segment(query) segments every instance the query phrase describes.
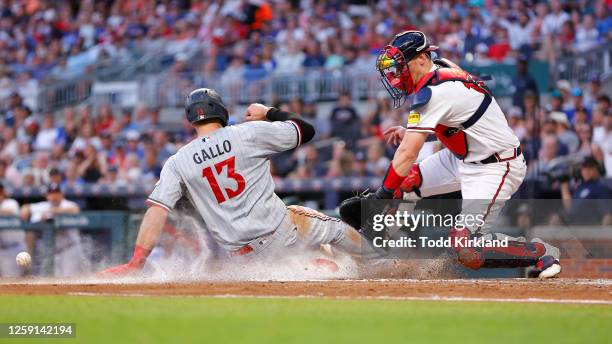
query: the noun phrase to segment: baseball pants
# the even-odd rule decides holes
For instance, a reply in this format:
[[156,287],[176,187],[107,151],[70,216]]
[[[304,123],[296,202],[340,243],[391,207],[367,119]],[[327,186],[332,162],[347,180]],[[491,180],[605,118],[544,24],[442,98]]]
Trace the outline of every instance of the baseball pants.
[[[365,257],[377,255],[372,246],[353,228],[340,220],[306,207],[294,205],[287,207],[287,215],[273,234],[265,237],[255,239],[241,249],[233,252],[242,252],[230,255],[244,256],[257,256],[262,255],[268,257],[283,252],[283,255],[302,250],[320,249],[322,245],[330,245],[353,256]],[[248,246],[248,250],[243,249]]]

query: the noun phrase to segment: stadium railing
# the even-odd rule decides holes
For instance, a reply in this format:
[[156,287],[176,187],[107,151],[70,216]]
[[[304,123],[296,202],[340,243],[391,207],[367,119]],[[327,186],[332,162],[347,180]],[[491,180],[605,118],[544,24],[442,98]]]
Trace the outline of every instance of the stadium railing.
[[589,51],[577,53],[571,56],[558,59],[554,65],[552,72],[554,81],[563,79],[575,82],[585,82],[594,77],[598,77],[603,82],[612,76],[612,41]]
[[[128,238],[130,228],[133,233],[134,228],[128,226],[130,213],[123,211],[86,211],[78,214],[57,216],[53,221],[34,223],[23,221],[17,217],[0,217],[0,231],[19,229],[35,233],[36,240],[40,240],[40,244],[34,244],[34,261],[37,262],[33,268],[35,273],[45,275],[52,275],[54,270],[55,235],[58,230],[65,229],[77,229],[83,232],[98,233],[107,232],[110,246],[109,257],[110,263],[118,264],[127,258]],[[102,252],[91,252],[98,255]]]

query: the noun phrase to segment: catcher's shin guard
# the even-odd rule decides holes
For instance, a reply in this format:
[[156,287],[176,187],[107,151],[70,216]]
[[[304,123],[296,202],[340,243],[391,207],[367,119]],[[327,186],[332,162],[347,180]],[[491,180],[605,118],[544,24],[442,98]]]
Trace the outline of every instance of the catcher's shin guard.
[[[482,237],[479,235],[472,235],[469,230],[453,228],[448,235],[451,237],[451,244],[458,257],[458,261],[463,265],[471,269],[476,270],[482,268],[506,268],[525,267],[534,265],[538,263],[538,259],[545,255],[546,251],[544,244],[537,242],[527,242],[514,239],[512,240],[508,239],[508,243],[507,247],[469,247],[467,243],[472,239]],[[495,240],[498,236],[495,234],[491,234],[490,240]]]

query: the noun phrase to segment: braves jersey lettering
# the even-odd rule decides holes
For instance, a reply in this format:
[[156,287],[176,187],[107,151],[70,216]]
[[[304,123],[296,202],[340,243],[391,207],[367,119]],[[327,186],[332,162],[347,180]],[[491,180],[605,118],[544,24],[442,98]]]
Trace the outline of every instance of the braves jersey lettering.
[[182,148],[164,164],[159,180],[149,198],[148,202],[162,207],[170,211],[183,195],[187,196],[201,215],[212,235],[225,249],[232,250],[239,248],[256,238],[273,232],[281,223],[286,214],[285,204],[274,192],[274,184],[270,171],[269,155],[295,148],[299,142],[299,130],[293,122],[276,122],[256,121],[225,127],[215,131],[205,138],[197,138]]

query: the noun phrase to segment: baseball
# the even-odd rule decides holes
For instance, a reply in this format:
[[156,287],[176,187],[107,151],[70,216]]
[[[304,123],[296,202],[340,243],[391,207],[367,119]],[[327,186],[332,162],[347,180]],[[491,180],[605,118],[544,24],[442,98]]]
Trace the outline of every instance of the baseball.
[[31,263],[31,257],[29,253],[24,251],[17,254],[16,259],[17,264],[22,267],[28,267]]

